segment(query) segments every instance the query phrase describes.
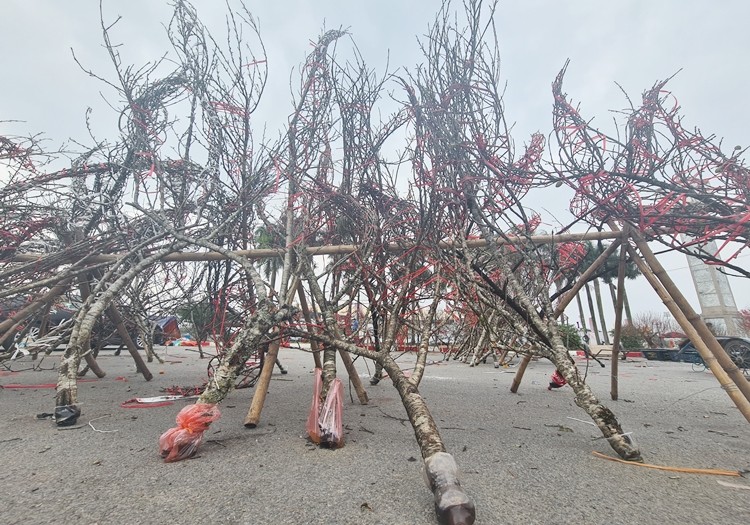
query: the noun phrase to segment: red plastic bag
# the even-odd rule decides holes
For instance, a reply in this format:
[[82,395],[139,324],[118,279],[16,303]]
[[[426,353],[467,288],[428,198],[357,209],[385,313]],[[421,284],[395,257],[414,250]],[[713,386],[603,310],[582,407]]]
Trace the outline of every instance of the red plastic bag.
[[343,387],[340,379],[336,378],[332,382],[326,397],[319,422],[320,430],[320,445],[331,448],[339,448],[344,446],[343,421]]
[[306,425],[306,431],[309,438],[313,443],[318,444],[320,443],[320,429],[319,425],[320,407],[320,396],[322,388],[322,369],[316,367],[314,373],[314,388],[313,397]]
[[215,404],[198,403],[184,407],[178,414],[176,418],[177,427],[171,428],[161,435],[159,442],[160,455],[167,462],[174,462],[189,458],[193,456],[202,442],[204,433],[214,421],[218,420],[221,414],[218,408]]

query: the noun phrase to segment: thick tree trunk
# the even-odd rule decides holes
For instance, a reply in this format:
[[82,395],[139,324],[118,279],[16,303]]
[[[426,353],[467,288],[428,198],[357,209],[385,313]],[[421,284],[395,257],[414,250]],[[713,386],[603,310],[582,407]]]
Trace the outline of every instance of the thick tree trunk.
[[550,358],[556,367],[574,391],[576,404],[588,414],[612,447],[623,459],[631,461],[642,461],[641,455],[638,449],[634,447],[631,439],[623,433],[622,429],[614,414],[600,402],[583,379],[558,334],[552,337],[554,346]]
[[[260,304],[256,311],[248,317],[242,329],[236,337],[232,345],[226,352],[219,365],[199,398],[198,403],[216,404],[223,400],[233,388],[237,375],[254,350],[261,348],[266,341],[269,332],[280,323],[291,319],[293,312],[291,306],[285,305],[274,311],[270,303]],[[264,365],[272,370],[275,363],[275,356],[268,355],[265,360]]]
[[[56,396],[56,403],[57,407],[73,405],[77,402],[77,391],[76,380],[81,358],[91,335],[95,321],[133,279],[137,275],[146,268],[158,261],[167,254],[174,251],[178,251],[187,246],[187,242],[175,242],[170,247],[162,249],[145,258],[139,260],[115,279],[92,303],[86,302],[76,316],[75,324],[59,368]],[[112,271],[116,271],[116,266]]]
[[436,512],[440,523],[446,525],[473,524],[475,520],[475,506],[461,486],[457,474],[457,467],[452,455],[447,453],[436,425],[423,398],[418,391],[418,387],[408,380],[390,355],[386,353],[381,356],[383,366],[391,378],[401,398],[414,431],[424,462],[426,475],[429,486],[434,495]]

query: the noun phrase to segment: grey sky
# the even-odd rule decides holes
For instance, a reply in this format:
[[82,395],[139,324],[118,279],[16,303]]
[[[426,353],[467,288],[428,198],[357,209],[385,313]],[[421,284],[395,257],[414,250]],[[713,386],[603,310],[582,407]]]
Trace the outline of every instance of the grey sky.
[[[746,56],[750,48],[750,32],[745,29],[750,16],[750,2],[743,0],[620,0],[612,3],[598,0],[527,0],[499,2],[498,27],[504,76],[507,81],[506,104],[508,119],[516,124],[514,138],[520,145],[533,131],[548,133],[551,127],[551,82],[567,58],[571,59],[564,90],[581,105],[583,114],[611,131],[611,110],[626,107],[626,102],[615,82],[619,82],[636,102],[644,89],[682,69],[668,86],[682,106],[686,125],[726,138],[727,150],[738,144],[747,147],[750,106],[746,93],[750,70]],[[71,137],[85,139],[84,113],[88,106],[94,107],[93,124],[101,137],[112,133],[114,117],[98,93],[106,87],[82,73],[71,59],[70,47],[86,65],[108,77],[113,72],[101,43],[98,0],[4,0],[0,13],[0,66],[4,74],[0,89],[0,120],[18,119],[26,122],[15,124],[0,123],[0,133],[19,134],[44,131],[53,146]],[[291,69],[300,64],[323,26],[349,28],[366,61],[381,70],[389,51],[391,67],[412,66],[421,60],[415,37],[424,33],[440,3],[436,0],[306,0],[246,1],[247,5],[259,20],[269,59],[269,83],[258,119],[271,121],[273,133],[290,112],[289,77]],[[170,10],[166,2],[150,0],[104,1],[104,12],[108,21],[123,16],[114,35],[127,62],[140,63],[160,57],[168,48],[161,24],[168,22]],[[664,263],[691,301],[697,304],[684,257],[665,257]],[[223,1],[195,0],[200,17],[210,27],[219,28],[224,14]],[[632,283],[631,294],[640,300],[636,310],[666,310],[645,283]],[[750,283],[736,279],[732,281],[738,307],[750,307]],[[748,255],[738,261],[747,265]]]

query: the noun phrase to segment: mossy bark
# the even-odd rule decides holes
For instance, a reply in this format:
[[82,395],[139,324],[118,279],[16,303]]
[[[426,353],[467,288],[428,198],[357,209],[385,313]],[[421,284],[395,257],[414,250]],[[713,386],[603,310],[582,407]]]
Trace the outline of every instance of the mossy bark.
[[[263,302],[255,312],[248,317],[243,327],[237,335],[231,347],[226,351],[217,368],[197,402],[215,404],[222,401],[233,389],[235,380],[240,370],[255,349],[259,349],[266,342],[267,336],[271,329],[279,324],[292,318],[294,310],[291,306],[285,305],[276,310],[270,302]],[[271,368],[275,361],[271,360],[270,364]]]

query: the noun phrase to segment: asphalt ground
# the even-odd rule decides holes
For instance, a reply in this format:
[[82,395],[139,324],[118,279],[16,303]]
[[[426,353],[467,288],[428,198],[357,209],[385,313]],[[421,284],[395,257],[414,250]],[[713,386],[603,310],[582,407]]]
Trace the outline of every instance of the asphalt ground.
[[[82,413],[77,426],[62,430],[36,415],[54,410],[54,388],[0,388],[0,445],[2,452],[0,515],[1,524],[174,524],[211,523],[250,524],[435,524],[432,496],[423,481],[419,451],[399,397],[388,379],[373,387],[366,382],[373,365],[355,361],[370,396],[370,404],[362,406],[347,385],[344,412],[347,445],[338,450],[320,449],[306,441],[304,429],[312,393],[312,357],[303,350],[283,348],[280,355],[289,374],[274,373],[259,427],[247,430],[242,424],[255,389],[236,390],[221,405],[222,417],[206,432],[206,441],[194,459],[165,465],[158,454],[157,441],[189,399],[164,407],[131,409],[120,407],[128,399],[163,395],[162,388],[196,386],[205,380],[207,361],[188,348],[160,348],[165,364],[149,363],[155,379],[146,383],[137,373],[129,356],[106,353],[98,358],[107,377],[79,384]],[[750,524],[750,479],[667,472],[620,464],[595,457],[592,451],[615,455],[574,402],[569,386],[553,392],[546,389],[553,366],[547,361],[532,361],[518,395],[508,392],[516,368],[494,369],[490,363],[473,368],[457,361],[442,362],[440,354],[432,354],[420,390],[429,405],[447,447],[461,468],[463,485],[477,506],[477,524],[523,523],[558,524]],[[709,372],[693,372],[689,364],[633,360],[620,363],[620,401],[609,401],[609,370],[592,363],[587,369],[589,384],[636,440],[647,463],[669,466],[737,470],[750,467],[750,427]],[[28,370],[34,363],[25,358],[12,364],[17,373],[0,372],[0,386],[55,383],[56,370]],[[57,352],[41,361],[41,368],[52,368],[60,357]],[[409,353],[399,359],[407,369],[415,357]]]

